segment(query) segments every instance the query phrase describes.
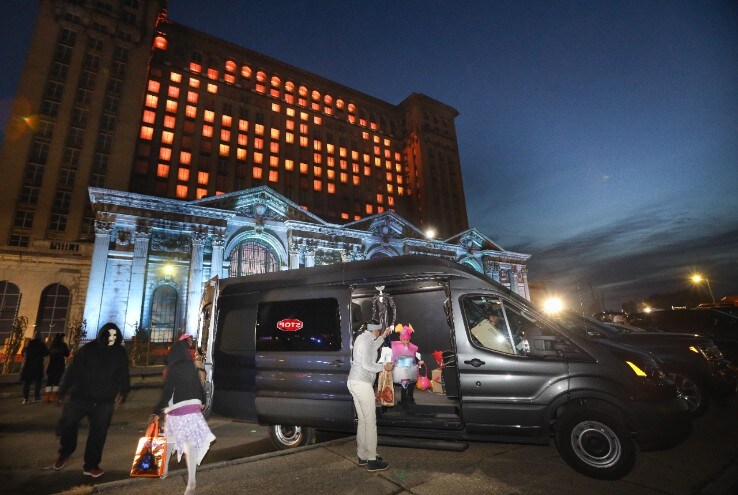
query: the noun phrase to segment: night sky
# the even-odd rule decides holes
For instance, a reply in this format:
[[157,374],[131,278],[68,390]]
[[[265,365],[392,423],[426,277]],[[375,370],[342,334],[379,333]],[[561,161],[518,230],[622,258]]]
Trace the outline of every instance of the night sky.
[[[624,301],[688,288],[688,275],[697,270],[708,276],[716,298],[738,293],[738,2],[729,1],[468,1],[323,1],[171,0],[169,18],[395,104],[418,91],[458,109],[456,125],[470,224],[507,250],[530,253],[529,280],[546,282],[572,305],[577,304],[577,285],[591,301],[590,288],[614,310]],[[2,0],[1,58],[0,115],[4,129],[36,13],[36,1]]]

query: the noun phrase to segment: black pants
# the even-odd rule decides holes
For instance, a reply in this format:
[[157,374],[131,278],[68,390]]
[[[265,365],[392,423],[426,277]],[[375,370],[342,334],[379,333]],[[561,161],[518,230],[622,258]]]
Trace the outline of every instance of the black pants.
[[37,379],[28,379],[24,380],[23,387],[23,396],[25,400],[29,399],[30,388],[31,386],[31,382],[35,382],[34,393],[34,397],[36,400],[40,400],[40,394],[42,383],[42,377]]
[[113,415],[114,401],[100,402],[95,402],[72,399],[64,408],[57,427],[57,433],[60,437],[60,446],[59,453],[60,457],[69,457],[76,450],[79,424],[83,417],[87,417],[89,421],[89,430],[84,455],[84,470],[99,468],[108,429]]

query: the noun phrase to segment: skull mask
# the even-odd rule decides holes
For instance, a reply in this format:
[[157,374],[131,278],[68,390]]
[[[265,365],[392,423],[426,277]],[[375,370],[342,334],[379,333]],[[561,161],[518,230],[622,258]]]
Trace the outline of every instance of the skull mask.
[[117,337],[117,333],[115,329],[108,329],[108,346],[114,346],[116,342]]

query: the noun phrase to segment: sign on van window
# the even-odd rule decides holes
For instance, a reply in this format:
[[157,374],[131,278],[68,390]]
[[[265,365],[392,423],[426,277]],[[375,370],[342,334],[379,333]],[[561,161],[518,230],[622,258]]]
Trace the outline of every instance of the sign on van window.
[[340,313],[337,299],[333,298],[309,299],[267,302],[259,304],[257,318],[256,345],[257,351],[337,351],[341,349]]

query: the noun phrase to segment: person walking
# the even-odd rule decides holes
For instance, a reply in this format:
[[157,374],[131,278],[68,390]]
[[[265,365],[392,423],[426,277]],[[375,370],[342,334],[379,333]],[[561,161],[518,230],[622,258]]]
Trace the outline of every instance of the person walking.
[[115,323],[106,323],[100,329],[97,339],[86,344],[75,354],[67,371],[64,373],[58,393],[60,400],[64,405],[56,430],[60,440],[59,455],[53,466],[56,471],[64,468],[76,448],[79,425],[83,417],[87,417],[89,421],[89,430],[84,455],[83,474],[95,478],[102,476],[105,472],[100,467],[104,445],[116,403],[124,403],[130,388],[129,361],[126,352],[122,345],[123,335]]
[[184,338],[173,345],[167,358],[166,373],[162,393],[150,419],[150,424],[162,414],[166,414],[164,431],[168,445],[166,463],[175,450],[178,454],[178,461],[185,455],[188,473],[187,485],[184,494],[191,495],[195,493],[196,481],[196,470],[215,438],[208,426],[202,412],[205,406],[205,396],[198,372],[191,356],[188,339]]
[[380,323],[373,319],[367,324],[366,329],[355,339],[347,385],[352,396],[358,418],[357,433],[357,454],[359,466],[365,466],[368,471],[373,472],[386,470],[389,466],[377,453],[377,440],[376,411],[374,385],[377,375],[383,369],[391,371],[393,367],[392,363],[381,364],[377,362],[377,354],[385,339],[392,329],[388,327],[384,331]]
[[[40,394],[44,373],[44,358],[49,355],[49,351],[46,345],[43,341],[40,332],[36,331],[33,338],[26,345],[21,354],[24,359],[20,375],[20,378],[23,383],[23,404],[27,404],[41,400]],[[34,390],[34,398],[31,402],[29,398],[31,383],[35,383]]]
[[60,383],[66,367],[66,359],[70,354],[69,348],[64,341],[65,336],[64,333],[57,333],[49,348],[49,360],[46,371],[47,379],[45,391],[45,401],[51,403],[56,402]]

